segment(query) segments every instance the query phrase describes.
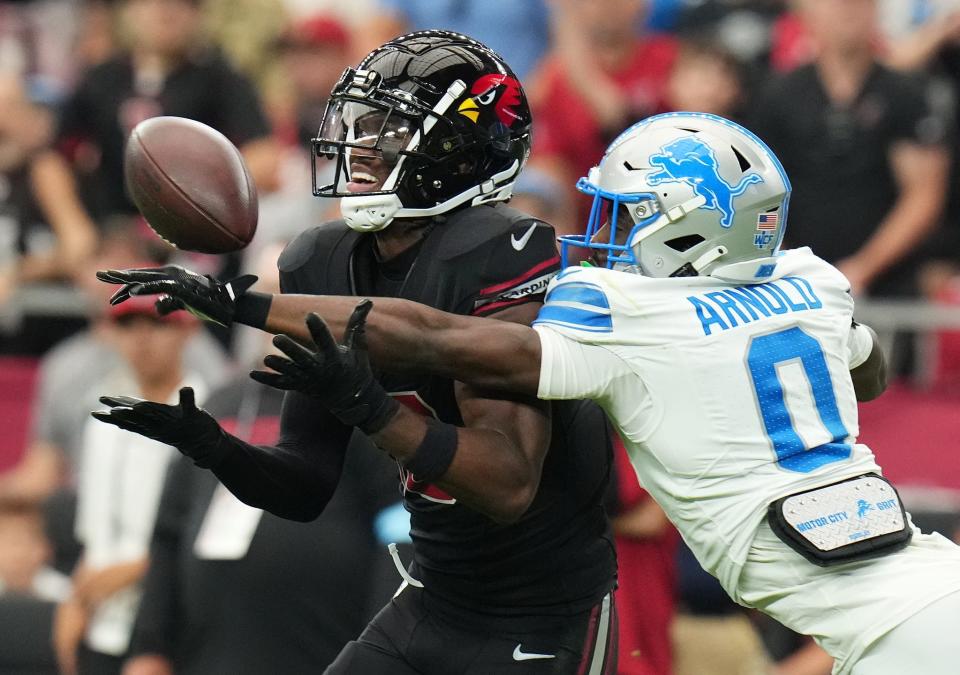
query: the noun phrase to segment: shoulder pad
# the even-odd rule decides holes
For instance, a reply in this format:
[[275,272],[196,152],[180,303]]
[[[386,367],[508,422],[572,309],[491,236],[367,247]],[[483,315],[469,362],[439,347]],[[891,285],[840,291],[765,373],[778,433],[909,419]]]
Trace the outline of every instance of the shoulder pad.
[[457,212],[450,216],[445,223],[438,225],[438,229],[442,228],[442,240],[437,251],[437,256],[443,260],[450,260],[473,250],[508,233],[520,222],[537,220],[533,216],[501,204],[470,207]]
[[571,330],[589,333],[608,333],[612,331],[613,325],[610,301],[608,297],[604,276],[598,268],[582,268],[573,267],[563,270],[549,285],[544,305],[533,325],[548,325],[563,332]]
[[319,251],[331,249],[352,232],[341,219],[325,223],[302,232],[289,243],[278,258],[277,266],[280,273],[289,273],[294,272],[301,267]]

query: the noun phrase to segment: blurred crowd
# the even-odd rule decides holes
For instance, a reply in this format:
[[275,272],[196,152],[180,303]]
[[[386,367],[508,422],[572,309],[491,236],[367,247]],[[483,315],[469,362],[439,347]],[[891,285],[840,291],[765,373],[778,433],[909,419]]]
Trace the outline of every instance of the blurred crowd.
[[[271,441],[280,401],[243,375],[270,347],[254,332],[211,330],[181,316],[159,317],[149,302],[108,306],[110,288],[94,280],[94,270],[176,263],[223,278],[253,271],[265,286],[277,283],[275,262],[282,245],[305,228],[338,216],[337,203],[312,196],[309,149],[329,92],[344,68],[390,37],[416,29],[445,28],[469,34],[499,51],[522,79],[534,110],[533,153],[514,190],[513,204],[568,233],[581,231],[589,202],[573,188],[621,130],[650,114],[676,109],[729,116],[756,132],[780,157],[794,185],[785,247],[808,246],[846,273],[856,298],[960,306],[960,0],[351,0],[5,0],[0,6],[0,370],[29,363],[36,387],[4,374],[4,422],[13,432],[0,458],[0,649],[1,673],[318,673],[392,591],[394,572],[379,545],[405,537],[392,468],[360,439],[336,500],[314,524],[291,523],[245,506],[170,449],[88,421],[101,393],[125,392],[164,402],[186,382],[243,437]],[[624,610],[620,666],[623,674],[812,675],[830,672],[830,661],[814,646],[734,607],[680,548],[668,523],[632,481],[616,481],[609,502],[621,551],[621,592],[637,599],[636,617]],[[239,255],[205,256],[172,250],[143,224],[123,185],[124,140],[136,123],[159,114],[193,118],[219,129],[240,148],[260,193],[257,239]],[[960,390],[960,337],[940,330],[934,384],[946,392]],[[890,347],[899,374],[916,371],[916,336],[903,335]]]

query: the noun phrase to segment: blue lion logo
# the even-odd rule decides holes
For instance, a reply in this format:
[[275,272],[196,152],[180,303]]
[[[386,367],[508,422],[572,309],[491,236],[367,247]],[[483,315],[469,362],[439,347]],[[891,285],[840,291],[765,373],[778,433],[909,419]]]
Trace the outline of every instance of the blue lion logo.
[[731,186],[718,174],[718,163],[712,148],[696,137],[683,137],[660,148],[661,153],[652,155],[649,160],[652,166],[660,167],[659,171],[654,172],[646,177],[650,185],[673,182],[685,183],[691,186],[696,194],[705,197],[704,209],[721,211],[720,225],[725,228],[731,227],[735,213],[733,198],[742,194],[750,184],[763,182],[763,178],[757,173],[751,173],[744,176],[736,186]]
[[873,507],[870,503],[863,499],[859,499],[857,505],[857,512],[858,518],[863,518]]

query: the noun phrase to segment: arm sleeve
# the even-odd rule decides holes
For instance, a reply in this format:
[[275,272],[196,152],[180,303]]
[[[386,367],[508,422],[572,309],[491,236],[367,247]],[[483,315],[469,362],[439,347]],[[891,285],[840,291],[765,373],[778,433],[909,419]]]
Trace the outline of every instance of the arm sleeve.
[[847,354],[849,369],[852,370],[866,362],[872,352],[874,346],[872,337],[868,331],[864,329],[858,324],[852,323],[849,333],[847,344]]
[[194,481],[192,474],[198,471],[185,457],[172,465],[167,477],[159,506],[150,549],[150,565],[144,583],[144,593],[139,607],[130,649],[130,656],[145,654],[158,654],[172,658],[178,622],[176,614],[180,590],[178,586],[177,562],[182,544]]
[[604,346],[584,343],[567,336],[545,325],[534,325],[541,342],[541,364],[538,397],[542,399],[590,399],[600,401],[605,398],[612,383],[625,372],[626,367],[622,359]]
[[[313,399],[297,392],[287,392],[284,397],[280,415],[279,439],[275,446],[254,445],[227,434],[208,466],[227,489],[242,502],[289,520],[310,521],[319,516],[332,496],[339,482],[353,429],[344,425]],[[300,236],[284,249],[281,259],[292,259],[288,270],[281,264],[280,281],[282,293],[298,292],[298,277],[312,257],[314,235]]]
[[332,496],[340,479],[347,447],[353,430],[341,423],[311,398],[295,392],[287,392],[281,412],[279,440],[275,446],[257,446],[225,433],[227,446],[221,454],[223,458],[211,468],[219,480],[242,502],[290,520],[309,521],[319,516]]

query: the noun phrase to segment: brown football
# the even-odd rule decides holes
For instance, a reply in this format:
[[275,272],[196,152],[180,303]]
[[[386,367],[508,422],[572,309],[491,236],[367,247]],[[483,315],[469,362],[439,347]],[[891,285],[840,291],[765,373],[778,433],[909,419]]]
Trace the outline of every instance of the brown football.
[[152,229],[162,238],[180,249],[205,253],[226,253],[244,248],[255,235],[258,218],[258,203],[256,189],[240,152],[224,135],[207,125],[180,117],[165,116],[146,120],[135,126],[125,146],[124,171],[128,193]]

